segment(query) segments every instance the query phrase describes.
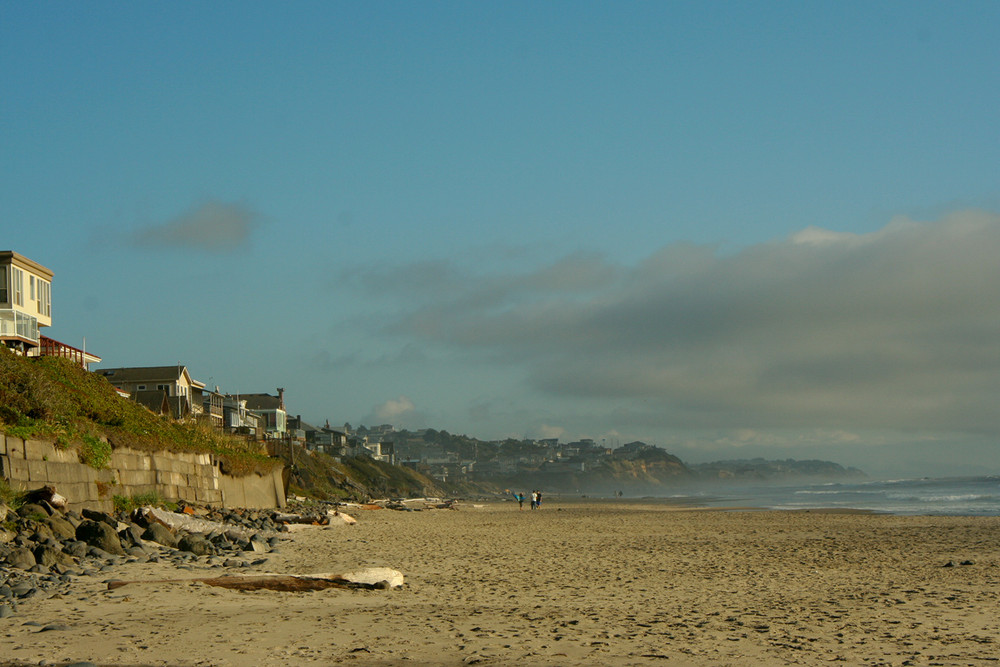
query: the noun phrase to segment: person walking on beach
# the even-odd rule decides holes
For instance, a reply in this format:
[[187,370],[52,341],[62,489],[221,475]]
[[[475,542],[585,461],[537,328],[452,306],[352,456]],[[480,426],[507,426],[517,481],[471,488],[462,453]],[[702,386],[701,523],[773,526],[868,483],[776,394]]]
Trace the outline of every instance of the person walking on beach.
[[536,509],[537,505],[537,501],[538,493],[537,491],[531,491],[530,506],[532,510]]
[[536,508],[540,508],[541,503],[542,495],[540,491],[536,491],[536,496],[535,500]]
[[514,493],[514,498],[518,501],[519,505],[519,510],[523,510],[523,504],[525,497],[523,493]]

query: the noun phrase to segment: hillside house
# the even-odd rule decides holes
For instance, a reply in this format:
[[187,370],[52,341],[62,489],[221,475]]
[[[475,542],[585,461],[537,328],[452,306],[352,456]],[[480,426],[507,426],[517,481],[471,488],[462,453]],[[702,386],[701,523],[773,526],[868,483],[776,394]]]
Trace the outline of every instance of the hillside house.
[[90,364],[100,362],[100,357],[42,335],[40,329],[52,326],[52,305],[51,286],[53,272],[40,264],[13,251],[0,251],[0,343],[19,354],[27,356],[58,356],[68,358],[88,369]]
[[267,438],[285,438],[287,431],[287,413],[284,400],[284,388],[277,388],[278,395],[274,396],[265,393],[253,394],[240,394],[240,398],[245,401],[246,408],[256,413],[260,416],[263,428]]
[[51,291],[52,271],[38,263],[12,251],[0,251],[0,338],[6,346],[21,354],[30,355],[40,346],[40,328],[51,326]]
[[239,395],[226,395],[223,399],[223,430],[231,434],[242,435],[250,439],[259,439],[263,437],[262,416],[247,408],[247,400]]
[[203,414],[203,392],[206,384],[193,379],[185,366],[179,364],[171,366],[117,368],[99,371],[114,387],[129,392],[133,400],[142,404],[159,414],[163,414],[162,410],[165,398],[170,416],[176,419],[195,417]]

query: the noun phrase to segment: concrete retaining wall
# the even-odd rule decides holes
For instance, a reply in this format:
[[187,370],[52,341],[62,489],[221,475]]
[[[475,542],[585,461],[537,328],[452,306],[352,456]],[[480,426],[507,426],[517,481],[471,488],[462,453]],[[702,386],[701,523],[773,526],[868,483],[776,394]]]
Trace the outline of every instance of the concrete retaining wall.
[[285,507],[285,499],[280,466],[267,475],[252,474],[245,477],[234,477],[222,473],[209,454],[163,452],[149,453],[125,449],[113,449],[108,469],[96,470],[80,461],[76,449],[59,449],[53,442],[40,440],[25,440],[0,433],[0,475],[9,481],[12,488],[24,490],[50,485],[67,498],[72,509],[86,507],[108,511],[113,507],[113,495],[132,496],[153,492],[167,501],[185,500],[212,506],[257,508]]

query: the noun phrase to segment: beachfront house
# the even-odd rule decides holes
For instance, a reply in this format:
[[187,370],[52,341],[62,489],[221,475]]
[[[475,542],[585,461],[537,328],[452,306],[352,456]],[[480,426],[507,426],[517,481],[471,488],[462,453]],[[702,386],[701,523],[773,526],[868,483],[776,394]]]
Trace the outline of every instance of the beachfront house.
[[259,439],[263,437],[263,429],[261,425],[263,420],[259,414],[247,408],[247,402],[245,398],[238,395],[226,395],[223,399],[223,428],[226,432],[237,435],[242,435],[250,439]]
[[129,392],[133,400],[142,404],[159,414],[164,414],[163,407],[165,403],[171,416],[177,419],[196,417],[203,413],[203,392],[205,383],[193,379],[185,366],[179,364],[170,366],[114,368],[102,370],[101,374],[116,388]]
[[0,340],[9,348],[20,354],[33,357],[40,345],[40,328],[51,326],[51,291],[52,271],[38,263],[13,251],[0,251]]
[[278,396],[262,393],[240,394],[240,398],[245,401],[246,408],[256,413],[260,416],[266,436],[272,439],[285,439],[287,431],[287,413],[284,400],[284,388],[277,388]]
[[85,351],[65,344],[41,334],[41,329],[52,326],[52,304],[51,287],[53,272],[44,266],[18,253],[9,251],[0,251],[0,343],[17,353],[26,356],[58,356],[70,359],[88,370],[90,364],[100,362],[101,358]]

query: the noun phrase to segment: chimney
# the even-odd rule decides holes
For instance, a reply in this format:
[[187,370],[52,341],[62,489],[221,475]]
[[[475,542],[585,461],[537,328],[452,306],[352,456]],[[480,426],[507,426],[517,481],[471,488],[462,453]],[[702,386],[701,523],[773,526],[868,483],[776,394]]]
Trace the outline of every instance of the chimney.
[[283,410],[285,409],[284,396],[284,388],[277,388],[279,403],[279,408]]

